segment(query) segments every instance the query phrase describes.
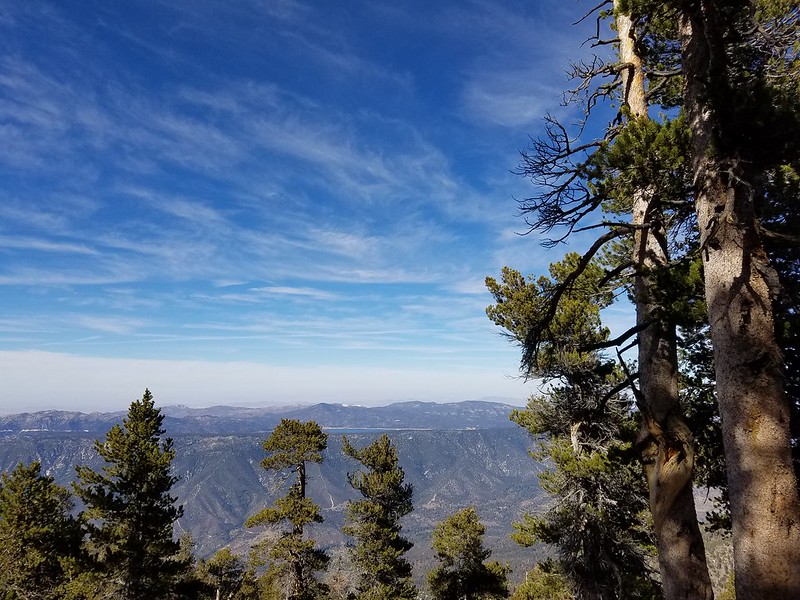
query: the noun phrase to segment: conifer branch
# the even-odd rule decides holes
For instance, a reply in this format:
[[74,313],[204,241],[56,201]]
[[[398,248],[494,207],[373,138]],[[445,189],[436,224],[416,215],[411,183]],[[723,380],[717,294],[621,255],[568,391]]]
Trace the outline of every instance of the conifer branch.
[[758,219],[756,222],[756,229],[761,236],[773,242],[790,247],[800,246],[800,236],[792,235],[778,232],[765,227]]
[[607,243],[623,234],[622,230],[612,230],[599,237],[585,253],[581,256],[575,269],[559,284],[555,287],[548,303],[548,310],[539,322],[541,326],[530,328],[526,335],[523,346],[523,355],[522,364],[526,372],[531,372],[541,344],[544,338],[543,334],[548,330],[549,324],[554,318],[563,295],[570,290],[577,279],[586,269],[594,257],[603,247]]
[[634,326],[625,331],[624,333],[613,339],[584,346],[580,348],[581,351],[588,352],[596,350],[609,348],[618,346],[640,332],[644,330],[652,324],[652,322],[645,322]]

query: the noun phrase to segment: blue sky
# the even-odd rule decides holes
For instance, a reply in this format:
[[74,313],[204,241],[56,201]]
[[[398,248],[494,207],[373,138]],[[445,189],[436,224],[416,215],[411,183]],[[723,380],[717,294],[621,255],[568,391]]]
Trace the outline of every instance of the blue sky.
[[262,404],[328,402],[376,404],[407,400],[453,401],[497,396],[521,403],[535,387],[515,379],[520,355],[484,316],[490,298],[482,282],[506,264],[531,274],[540,272],[563,251],[545,252],[525,230],[514,199],[529,194],[528,183],[510,172],[547,111],[570,117],[559,105],[569,57],[574,57],[586,31],[572,26],[584,5],[558,1],[329,2],[294,0],[1,1],[0,6],[0,373],[4,385],[0,412],[49,408],[120,409],[150,386],[160,404]]

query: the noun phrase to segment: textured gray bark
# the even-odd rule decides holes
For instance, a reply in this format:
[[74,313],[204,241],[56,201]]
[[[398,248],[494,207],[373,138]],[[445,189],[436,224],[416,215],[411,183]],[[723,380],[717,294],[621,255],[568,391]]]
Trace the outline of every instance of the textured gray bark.
[[756,226],[752,192],[745,169],[737,157],[718,145],[721,128],[733,126],[719,120],[711,100],[715,77],[724,74],[724,49],[713,2],[707,0],[681,3],[680,28],[686,88],[685,105],[692,133],[696,205],[704,265],[706,295],[716,371],[716,385],[721,418],[731,504],[737,600],[800,599],[800,503],[790,454],[789,433],[789,407],[784,388],[781,352],[775,338],[772,304],[776,276],[765,254]]
[[663,592],[666,600],[695,598],[700,600],[713,598],[704,545],[696,513],[692,489],[694,454],[692,437],[681,410],[678,392],[675,326],[659,321],[660,306],[654,302],[650,293],[653,283],[649,273],[666,265],[668,260],[663,229],[659,223],[656,203],[644,192],[635,199],[633,215],[635,224],[654,222],[654,226],[635,233],[634,258],[638,273],[635,278],[634,293],[638,325],[650,324],[639,333],[638,351],[639,362],[640,400],[643,417],[641,441],[650,497],[650,505],[656,534]]
[[[652,273],[667,266],[669,262],[666,237],[659,200],[651,191],[643,189],[634,194],[632,221],[637,226],[650,225],[635,231],[632,259],[636,272],[634,287],[634,299],[637,315],[637,325],[646,326],[638,335],[639,402],[643,420],[640,438],[657,543],[659,564],[665,600],[692,599],[710,600],[713,596],[702,537],[696,514],[692,488],[694,457],[692,437],[681,410],[678,392],[678,367],[675,327],[659,317],[660,307],[653,298],[651,291],[654,287]],[[636,51],[631,19],[617,11],[616,24],[620,40],[620,62],[629,65],[623,72],[623,88],[632,119],[648,119],[641,58]]]

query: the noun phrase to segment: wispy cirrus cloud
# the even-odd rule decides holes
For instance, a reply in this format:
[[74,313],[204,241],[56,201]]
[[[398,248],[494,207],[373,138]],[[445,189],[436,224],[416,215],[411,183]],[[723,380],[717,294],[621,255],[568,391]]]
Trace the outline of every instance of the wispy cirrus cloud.
[[[13,165],[39,169],[54,153],[72,157],[87,141],[96,148],[92,162],[81,165],[90,179],[101,160],[114,160],[120,169],[153,175],[163,172],[171,165],[226,181],[233,164],[255,170],[258,162],[269,164],[277,160],[294,181],[303,178],[315,181],[320,189],[335,190],[341,200],[376,202],[391,197],[423,204],[431,197],[457,197],[465,185],[453,178],[444,156],[407,125],[376,119],[375,115],[347,115],[283,93],[270,86],[265,95],[248,84],[225,82],[224,91],[216,94],[183,88],[171,91],[169,97],[156,101],[137,97],[137,91],[112,87],[101,94],[105,98],[101,105],[96,94],[82,94],[75,85],[53,81],[30,62],[3,66],[16,73],[13,86],[6,78],[7,95],[22,99],[13,109],[0,105],[0,113],[17,123],[16,131],[6,132],[8,145],[26,156]],[[198,116],[186,100],[202,105],[211,111]],[[69,161],[57,165],[79,176],[81,170]],[[375,128],[376,136],[366,139],[358,132]],[[383,146],[385,138],[394,141],[390,152]],[[37,142],[19,143],[17,138]],[[0,160],[14,160],[10,154]]]
[[112,316],[75,315],[70,319],[70,323],[86,329],[106,333],[125,335],[135,333],[150,325],[148,321],[138,318],[123,317],[118,315]]
[[484,0],[474,0],[452,8],[453,21],[460,25],[449,34],[454,35],[473,35],[480,31],[482,40],[492,40],[465,70],[461,88],[461,104],[465,119],[517,131],[524,137],[539,130],[542,117],[549,113],[564,114],[562,103],[565,87],[569,85],[565,72],[569,69],[571,60],[592,50],[582,44],[590,34],[585,24],[577,27],[574,23],[582,16],[575,8],[553,0],[536,3],[532,10],[523,14],[508,5]]
[[533,68],[528,70],[516,71],[509,71],[498,73],[494,71],[475,73],[464,89],[464,105],[469,114],[481,121],[520,131],[532,130],[539,121],[559,103],[563,90],[554,84],[542,80],[540,72]]
[[313,288],[305,287],[273,286],[266,286],[264,287],[251,288],[249,291],[258,294],[307,298],[317,300],[330,300],[338,298],[340,295],[323,290]]
[[[399,6],[357,2],[351,9],[299,0],[223,2],[204,0],[64,7],[53,0],[33,0],[9,8],[0,19],[0,176],[6,189],[0,207],[0,290],[9,323],[17,319],[21,329],[4,331],[5,348],[48,348],[83,354],[131,357],[246,359],[270,369],[280,364],[357,365],[405,364],[418,369],[480,369],[509,350],[495,343],[492,326],[484,316],[483,276],[502,266],[501,260],[540,262],[535,244],[507,235],[515,221],[513,197],[519,187],[508,172],[516,159],[515,128],[524,145],[533,114],[545,105],[553,70],[540,63],[555,53],[555,37],[544,24],[557,5],[472,0]],[[49,355],[51,365],[70,363]]]
[[97,251],[83,244],[78,244],[66,242],[60,242],[49,239],[43,239],[39,238],[6,236],[0,235],[0,248],[6,248],[20,250],[30,250],[46,252],[93,255],[98,253]]

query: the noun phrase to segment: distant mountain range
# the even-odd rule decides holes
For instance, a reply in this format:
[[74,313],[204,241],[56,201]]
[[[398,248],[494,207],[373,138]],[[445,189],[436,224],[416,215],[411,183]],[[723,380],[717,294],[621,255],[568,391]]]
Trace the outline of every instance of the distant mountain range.
[[[512,407],[502,403],[483,401],[467,401],[458,403],[407,402],[378,407],[370,407],[323,403],[307,406],[250,408],[221,406],[205,408],[191,408],[183,406],[169,406],[161,408],[165,417],[165,426],[171,436],[183,434],[257,434],[271,431],[284,418],[306,421],[312,420],[329,429],[436,429],[441,430],[511,428],[517,427],[507,419]],[[106,413],[85,413],[53,410],[0,416],[0,433],[27,432],[33,431],[103,433],[126,415],[125,411]]]
[[[175,439],[176,456],[173,466],[180,479],[173,490],[186,512],[178,525],[192,534],[198,555],[207,555],[226,545],[243,554],[261,532],[243,527],[244,519],[266,505],[279,493],[279,478],[261,469],[262,443],[282,417],[317,422],[329,432],[329,446],[322,465],[311,465],[309,495],[322,506],[325,522],[313,531],[322,544],[334,549],[346,541],[340,532],[347,501],[355,497],[346,476],[359,466],[341,453],[341,435],[345,433],[356,447],[365,445],[386,431],[395,443],[408,481],[414,484],[414,512],[403,520],[404,532],[416,545],[410,556],[419,578],[431,564],[430,535],[435,524],[453,512],[470,505],[476,506],[487,528],[486,542],[497,559],[509,561],[520,575],[543,550],[520,549],[507,538],[513,521],[547,501],[538,487],[537,472],[543,468],[528,455],[532,441],[526,433],[507,419],[513,407],[497,402],[475,401],[446,404],[411,402],[381,407],[368,407],[322,404],[304,407],[260,408],[213,407],[206,409],[164,407],[166,433]],[[101,466],[92,444],[124,417],[126,413],[84,413],[50,411],[0,416],[0,471],[36,459],[61,485],[73,481],[76,464]]]

